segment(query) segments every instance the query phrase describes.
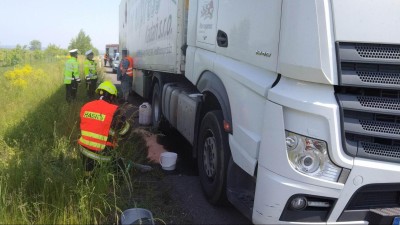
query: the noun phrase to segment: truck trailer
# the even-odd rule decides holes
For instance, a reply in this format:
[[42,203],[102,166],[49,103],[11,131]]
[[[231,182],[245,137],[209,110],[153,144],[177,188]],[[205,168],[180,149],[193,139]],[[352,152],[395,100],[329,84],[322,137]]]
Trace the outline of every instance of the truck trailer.
[[193,157],[197,158],[199,175],[203,191],[209,202],[215,204],[230,202],[256,224],[400,224],[400,28],[400,2],[396,0],[255,0],[120,0],[120,48],[125,48],[134,59],[136,72],[132,88],[137,94],[151,101],[153,127],[160,129],[170,126],[177,130],[192,146]]
[[[119,44],[106,44],[105,49],[106,54],[109,54],[110,59],[113,59],[119,51]],[[110,67],[111,65],[111,60],[110,62]]]

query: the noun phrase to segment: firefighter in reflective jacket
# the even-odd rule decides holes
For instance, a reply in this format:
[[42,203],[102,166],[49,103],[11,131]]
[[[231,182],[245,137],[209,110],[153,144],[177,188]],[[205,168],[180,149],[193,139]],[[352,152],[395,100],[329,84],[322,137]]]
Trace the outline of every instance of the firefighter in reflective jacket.
[[95,61],[93,59],[94,54],[92,50],[88,50],[85,54],[86,55],[86,59],[84,62],[84,72],[86,84],[87,94],[87,96],[92,100],[95,95],[95,91],[97,83],[98,78],[97,75],[97,65]]
[[[80,114],[80,122],[81,136],[78,142],[80,146],[80,150],[84,157],[86,175],[90,175],[91,172],[98,162],[109,162],[115,160],[113,156],[113,151],[116,146],[117,136],[122,136],[126,134],[130,127],[129,123],[120,119],[121,118],[118,106],[112,103],[116,100],[117,94],[117,88],[109,81],[105,81],[96,89],[96,93],[100,95],[100,99],[86,103],[82,108]],[[124,169],[123,163],[119,158],[117,164]]]

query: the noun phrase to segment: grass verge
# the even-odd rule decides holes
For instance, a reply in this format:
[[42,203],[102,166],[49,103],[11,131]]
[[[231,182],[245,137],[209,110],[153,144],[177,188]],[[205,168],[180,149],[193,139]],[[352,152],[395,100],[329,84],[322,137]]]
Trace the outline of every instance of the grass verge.
[[[79,111],[82,105],[87,101],[82,84],[79,88],[78,100],[70,105],[65,102],[65,93],[62,73],[65,62],[61,61],[53,64],[40,64],[0,69],[0,83],[4,84],[0,92],[0,98],[3,108],[0,118],[0,177],[0,221],[5,224],[118,224],[121,212],[127,208],[140,207],[150,209],[159,221],[174,221],[178,223],[187,223],[186,218],[178,218],[179,207],[168,199],[168,192],[159,188],[159,181],[163,175],[158,168],[146,174],[133,170],[128,174],[117,177],[111,166],[104,165],[96,170],[96,175],[91,179],[84,179],[81,159],[76,141],[79,136]],[[118,149],[131,153],[129,157],[136,162],[147,163],[146,156],[146,145],[140,135],[134,133]]]

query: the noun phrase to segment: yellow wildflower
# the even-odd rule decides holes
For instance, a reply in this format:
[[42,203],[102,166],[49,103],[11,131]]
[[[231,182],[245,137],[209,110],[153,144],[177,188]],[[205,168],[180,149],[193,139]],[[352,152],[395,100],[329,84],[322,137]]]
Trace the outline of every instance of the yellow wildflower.
[[19,78],[18,78],[14,80],[13,79],[12,84],[13,86],[18,87],[23,89],[27,87],[28,84],[26,80]]

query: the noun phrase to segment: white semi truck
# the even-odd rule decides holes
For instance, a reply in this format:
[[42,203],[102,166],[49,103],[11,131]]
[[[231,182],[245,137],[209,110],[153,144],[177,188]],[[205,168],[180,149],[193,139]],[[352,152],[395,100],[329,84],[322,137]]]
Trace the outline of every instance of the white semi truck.
[[136,74],[132,89],[153,103],[153,126],[160,128],[169,125],[179,131],[193,146],[193,156],[197,158],[200,180],[205,194],[211,203],[217,204],[228,200],[256,224],[400,224],[400,206],[400,1],[396,0],[138,0],[120,0],[120,46],[127,49],[135,61]]

